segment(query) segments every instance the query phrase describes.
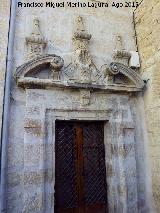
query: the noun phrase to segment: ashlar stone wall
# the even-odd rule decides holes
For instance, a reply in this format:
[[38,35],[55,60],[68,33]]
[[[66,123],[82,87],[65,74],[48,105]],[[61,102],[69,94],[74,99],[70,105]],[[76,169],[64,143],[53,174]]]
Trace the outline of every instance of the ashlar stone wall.
[[160,184],[160,132],[159,134],[160,126],[160,74],[159,70],[160,64],[160,39],[159,35],[160,31],[160,0],[154,0],[148,1],[144,0],[140,7],[136,10],[135,14],[135,18],[138,43],[138,47],[140,55],[141,61],[141,74],[143,78],[147,80],[147,86],[144,95],[145,110],[147,126],[149,141],[149,146],[150,166],[152,170],[152,178],[153,194],[156,212],[160,212],[160,190],[159,192]]

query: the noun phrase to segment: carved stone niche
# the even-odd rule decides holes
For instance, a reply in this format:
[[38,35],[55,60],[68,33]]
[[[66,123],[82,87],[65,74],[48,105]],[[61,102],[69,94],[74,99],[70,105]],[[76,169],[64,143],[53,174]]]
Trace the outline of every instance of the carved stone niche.
[[60,73],[62,66],[63,68],[64,63],[63,59],[59,56],[52,54],[54,55],[50,55],[40,56],[24,64],[17,68],[15,75],[16,81],[18,86],[27,87],[36,87],[40,88],[46,86],[44,87],[50,86],[50,84],[58,81],[59,83],[60,77]]

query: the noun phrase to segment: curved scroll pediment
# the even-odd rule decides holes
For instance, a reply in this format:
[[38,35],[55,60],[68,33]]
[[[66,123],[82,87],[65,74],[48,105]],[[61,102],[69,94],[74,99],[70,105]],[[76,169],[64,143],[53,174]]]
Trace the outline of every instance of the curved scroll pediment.
[[[59,56],[55,55],[47,55],[41,56],[35,59],[28,62],[17,68],[15,75],[16,80],[18,86],[25,88],[43,88],[60,87],[80,89],[85,88],[85,89],[100,90],[122,91],[131,92],[141,91],[145,85],[139,74],[135,71],[124,65],[116,62],[112,62],[109,67],[110,68],[106,67],[106,75],[108,75],[108,79],[104,77],[104,83],[102,80],[101,84],[93,82],[89,83],[85,83],[73,82],[67,81],[60,78],[61,73],[61,69],[64,63],[63,59]],[[49,77],[47,71],[51,73]],[[109,80],[112,78],[112,81]],[[120,82],[119,80],[120,77]]]
[[17,80],[21,78],[30,77],[34,78],[34,74],[40,72],[44,69],[50,68],[49,69],[52,71],[58,71],[62,68],[64,63],[63,59],[59,56],[53,54],[51,55],[40,56],[32,60],[31,60],[17,68],[15,75],[15,76]]
[[[109,67],[109,69],[107,69],[107,72],[113,76],[115,76],[115,78],[114,78],[115,80],[117,75],[117,78],[120,77],[125,81],[122,83],[121,84],[125,86],[129,86],[134,87],[138,89],[144,89],[142,88],[146,85],[145,84],[140,75],[134,70],[130,68],[123,64],[115,62],[112,62]],[[116,86],[116,81],[113,81],[112,84],[115,84]],[[127,78],[127,82],[125,82],[126,80]],[[110,84],[111,84],[111,83],[107,83]]]

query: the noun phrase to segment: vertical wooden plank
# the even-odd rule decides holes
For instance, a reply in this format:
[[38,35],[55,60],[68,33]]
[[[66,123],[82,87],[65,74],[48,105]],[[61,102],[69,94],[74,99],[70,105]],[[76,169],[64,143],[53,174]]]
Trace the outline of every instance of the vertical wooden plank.
[[107,200],[107,195],[106,176],[105,159],[104,138],[104,123],[100,122],[85,122],[83,128],[83,145],[84,143],[83,151],[85,175],[84,180],[85,178],[85,213],[104,213],[106,212]]
[[83,213],[84,211],[84,188],[83,171],[83,130],[81,126],[80,125],[76,125],[75,127],[76,131],[76,141],[77,157],[76,166],[77,176],[76,174],[77,179],[77,183],[78,199],[78,209],[77,213]]
[[73,123],[70,122],[58,121],[56,125],[56,182],[55,187],[56,191],[55,195],[56,199],[55,212],[58,213],[72,213],[74,208],[76,208],[78,204],[77,203],[77,192],[75,189],[76,182],[75,163],[75,154],[74,135],[74,130]]

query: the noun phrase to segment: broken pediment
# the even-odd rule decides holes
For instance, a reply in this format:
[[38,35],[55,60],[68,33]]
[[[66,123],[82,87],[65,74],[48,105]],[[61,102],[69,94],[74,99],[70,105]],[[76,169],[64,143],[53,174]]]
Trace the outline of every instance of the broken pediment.
[[141,91],[145,86],[144,82],[141,77],[137,72],[126,66],[122,64],[115,62],[111,63],[109,67],[106,65],[103,66],[103,74],[104,80],[102,84],[88,83],[82,83],[65,81],[64,79],[60,78],[61,70],[63,64],[63,60],[61,57],[54,55],[47,55],[33,60],[26,63],[18,68],[15,75],[18,86],[25,88],[43,88],[41,89],[55,87],[72,88],[90,91],[91,90],[118,91],[134,92]]
[[[114,53],[115,62],[111,63],[110,66],[106,65],[102,65],[102,70],[98,70],[96,66],[93,61],[88,49],[88,45],[91,38],[91,35],[86,32],[83,21],[82,17],[79,16],[76,18],[75,25],[72,39],[73,43],[73,48],[72,63],[65,67],[64,66],[64,61],[61,57],[54,54],[48,55],[42,55],[45,54],[41,51],[32,54],[33,58],[26,63],[17,68],[15,75],[16,80],[18,86],[25,88],[49,88],[53,87],[74,88],[82,91],[81,93],[82,105],[88,104],[89,100],[89,91],[96,90],[106,90],[119,91],[134,92],[141,91],[145,85],[139,74],[134,70],[128,67],[128,63],[130,55],[123,47],[122,38],[120,35],[117,36],[116,45]],[[36,19],[34,22],[34,29],[31,37],[27,39],[29,45],[35,47],[35,45],[40,44],[42,48],[45,42],[40,32],[39,21]]]
[[140,75],[134,70],[123,64],[116,62],[112,62],[109,67],[106,67],[105,71],[104,69],[105,75],[105,83],[108,85],[112,85],[124,87],[131,87],[139,89],[143,89],[145,85],[144,81],[142,80]]
[[17,83],[18,84],[23,81],[28,79],[28,81],[34,82],[35,80],[35,79],[43,81],[43,79],[51,79],[57,81],[59,81],[60,75],[60,71],[64,64],[64,63],[63,59],[59,56],[55,55],[47,55],[43,56],[40,56],[34,59],[29,61],[21,66],[17,68],[15,75],[15,76]]

